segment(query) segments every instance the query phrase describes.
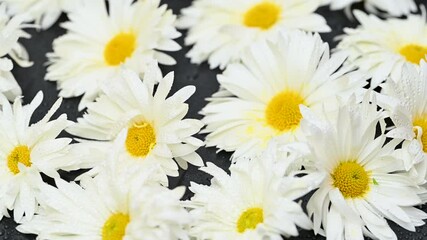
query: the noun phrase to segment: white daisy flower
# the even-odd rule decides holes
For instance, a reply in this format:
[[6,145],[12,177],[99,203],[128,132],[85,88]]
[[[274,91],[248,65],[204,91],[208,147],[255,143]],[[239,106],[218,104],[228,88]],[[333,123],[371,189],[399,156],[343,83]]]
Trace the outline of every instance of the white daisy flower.
[[62,100],[58,100],[44,117],[37,123],[30,125],[30,120],[34,111],[42,103],[43,95],[40,91],[29,105],[22,106],[19,99],[16,99],[12,107],[4,97],[0,97],[0,102],[2,110],[0,113],[0,140],[2,143],[0,147],[0,208],[6,207],[10,210],[14,210],[14,220],[19,223],[24,215],[26,220],[30,220],[33,216],[38,204],[37,194],[40,188],[43,183],[41,173],[53,178],[59,178],[57,170],[61,169],[68,170],[75,170],[74,166],[74,162],[70,160],[69,151],[71,139],[67,138],[56,138],[66,127],[72,124],[64,114],[55,120],[49,120],[60,106]]
[[360,11],[354,11],[355,16],[361,25],[355,29],[345,29],[346,34],[342,36],[342,41],[338,44],[337,49],[346,51],[349,55],[348,62],[371,74],[373,78],[372,84],[377,85],[389,76],[395,79],[400,78],[403,64],[407,62],[418,65],[422,59],[426,59],[427,49],[427,29],[425,8],[422,8],[422,15],[410,15],[404,19],[392,19],[382,20],[374,15],[368,15]]
[[410,176],[414,177],[419,185],[426,183],[427,173],[427,134],[424,133],[427,131],[427,101],[425,97],[427,94],[427,64],[422,60],[419,70],[413,64],[405,64],[402,71],[402,76],[398,79],[391,79],[382,85],[383,93],[388,97],[396,98],[399,104],[389,104],[394,102],[393,99],[386,98],[384,103],[387,109],[391,109],[391,119],[396,127],[386,134],[388,137],[402,139],[406,140],[403,144],[401,149],[397,150],[397,154],[404,161],[406,170],[410,170]]
[[[114,80],[111,85],[104,87],[104,92],[95,102],[88,105],[88,113],[78,120],[77,124],[66,130],[73,135],[88,139],[100,140],[105,142],[86,141],[80,144],[82,159],[87,159],[83,164],[87,167],[97,167],[105,161],[109,149],[113,148],[113,142],[117,143],[124,156],[133,167],[139,166],[143,167],[154,164],[160,164],[167,176],[178,176],[178,163],[181,167],[187,169],[187,163],[202,167],[203,161],[195,151],[204,143],[191,135],[197,134],[203,125],[200,120],[192,119],[183,119],[188,111],[188,106],[185,102],[195,91],[195,86],[188,86],[181,89],[170,97],[168,95],[171,89],[174,77],[172,72],[162,79],[159,67],[154,64],[146,74],[143,83],[135,73],[126,70],[122,77]],[[154,90],[154,82],[160,82],[155,92]],[[102,154],[93,154],[97,152]]]
[[230,167],[230,175],[210,162],[207,166],[199,169],[213,176],[210,187],[192,182],[189,189],[195,194],[187,204],[194,221],[189,234],[197,239],[215,240],[230,239],[242,240],[269,239],[282,239],[281,235],[288,237],[293,236],[298,236],[297,226],[304,229],[312,229],[312,223],[295,200],[303,196],[316,187],[321,178],[316,174],[307,175],[301,178],[293,176],[284,176],[281,172],[286,170],[277,167],[270,158],[263,157],[262,159],[243,159]]
[[407,15],[413,12],[417,11],[417,6],[414,0],[392,0],[394,1],[386,0],[322,0],[324,5],[330,4],[330,8],[333,10],[347,9],[350,14],[351,10],[351,5],[360,2],[364,2],[365,9],[370,12],[376,14],[380,14],[385,13],[391,16],[398,16]]
[[177,17],[164,5],[160,7],[160,0],[132,1],[134,0],[109,0],[108,12],[105,0],[85,0],[83,6],[69,14],[70,21],[61,24],[69,33],[56,39],[53,44],[53,53],[48,54],[50,64],[45,79],[52,81],[57,81],[60,92],[60,96],[68,98],[83,95],[83,98],[79,105],[79,110],[83,109],[87,104],[95,99],[100,91],[100,86],[105,82],[114,81],[119,77],[122,66],[130,69],[141,75],[145,70],[148,63],[154,59],[163,64],[175,65],[175,60],[168,55],[159,51],[177,51],[181,47],[173,40],[181,35],[175,28],[174,23]]
[[275,40],[280,32],[284,30],[295,29],[317,32],[327,32],[331,30],[323,17],[314,13],[321,3],[317,0],[233,0],[235,1],[221,0],[214,1],[208,0],[195,0],[190,7],[183,10],[181,18],[178,23],[178,27],[183,28],[188,28],[189,32],[185,41],[187,45],[194,45],[187,56],[191,58],[192,63],[200,64],[208,59],[211,68],[219,67],[223,69],[230,63],[240,59],[247,47],[257,40]]
[[[427,219],[427,214],[413,206],[421,205],[421,200],[417,195],[417,189],[415,184],[410,178],[399,172],[405,171],[402,161],[393,156],[395,147],[400,141],[393,140],[387,144],[384,132],[384,118],[388,116],[377,109],[375,97],[370,104],[369,93],[361,104],[357,104],[354,99],[342,105],[336,118],[325,120],[320,119],[308,109],[303,110],[302,130],[307,134],[307,142],[312,152],[311,159],[318,172],[323,173],[326,177],[311,197],[308,203],[307,208],[310,217],[313,217],[315,234],[323,234],[329,239],[361,239],[366,236],[376,239],[397,239],[396,235],[386,221],[390,220],[410,231],[415,231],[415,227],[424,225],[423,219]],[[380,126],[381,131],[376,133],[377,126]]]
[[22,29],[31,25],[25,24],[25,15],[16,16],[10,19],[6,14],[6,8],[4,4],[0,4],[0,92],[4,95],[11,101],[22,94],[22,90],[21,89],[11,72],[13,65],[12,61],[4,56],[8,55],[23,67],[28,67],[32,65],[32,63],[28,61],[28,54],[23,46],[18,41],[19,38],[28,38],[31,36]]
[[5,3],[8,7],[7,11],[9,15],[28,14],[31,18],[31,20],[34,20],[36,25],[40,26],[43,29],[47,29],[51,27],[59,18],[62,12],[68,12],[77,8],[81,4],[81,0],[0,0],[0,3]]
[[261,153],[273,138],[280,138],[282,142],[292,142],[297,139],[302,140],[302,135],[299,127],[302,116],[299,109],[299,105],[304,105],[316,111],[321,111],[324,107],[333,112],[337,106],[336,95],[345,98],[356,92],[361,92],[367,81],[356,72],[351,72],[349,68],[340,68],[345,59],[344,54],[336,54],[330,58],[328,43],[323,43],[318,34],[309,34],[301,32],[295,32],[288,35],[282,34],[277,44],[262,42],[253,45],[244,55],[241,63],[230,64],[223,74],[218,76],[218,80],[224,90],[210,99],[208,105],[200,112],[205,116],[203,120],[207,125],[204,132],[209,133],[205,141],[208,147],[215,146],[222,150],[235,152],[233,157],[252,156]]
[[0,58],[8,54],[16,63],[22,67],[28,67],[32,66],[32,62],[30,62],[28,54],[23,45],[18,42],[18,39],[23,38],[30,38],[31,36],[22,29],[34,26],[26,24],[28,16],[26,15],[18,15],[11,18],[6,14],[6,7],[4,4],[0,4]]
[[22,91],[16,80],[11,72],[13,68],[13,64],[11,60],[6,58],[0,58],[0,92],[10,101],[12,101],[17,98],[17,97],[22,95]]
[[34,219],[17,227],[18,231],[38,235],[37,240],[66,240],[70,239],[89,240],[118,240],[125,239],[129,240],[152,239],[189,240],[188,236],[184,229],[190,221],[189,213],[180,205],[180,198],[184,195],[185,188],[181,187],[171,190],[161,186],[157,183],[147,182],[143,174],[138,174],[123,172],[117,174],[106,171],[94,178],[82,178],[80,186],[73,182],[69,183],[59,179],[55,180],[57,188],[47,185],[43,185],[41,195],[42,207]]

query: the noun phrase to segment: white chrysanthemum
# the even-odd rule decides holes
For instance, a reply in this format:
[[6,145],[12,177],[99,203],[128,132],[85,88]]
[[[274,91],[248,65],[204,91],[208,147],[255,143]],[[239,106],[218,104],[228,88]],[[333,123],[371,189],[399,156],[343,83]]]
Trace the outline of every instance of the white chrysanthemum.
[[332,10],[338,10],[346,8],[350,10],[352,4],[363,1],[366,10],[372,13],[379,14],[383,12],[389,15],[394,16],[398,16],[407,15],[413,12],[417,11],[417,6],[414,0],[392,0],[394,1],[386,0],[322,0],[324,5],[329,4]]
[[[369,104],[368,94],[362,104],[357,104],[354,99],[341,106],[336,118],[325,120],[319,118],[307,109],[303,111],[302,129],[306,133],[307,142],[311,151],[311,158],[312,164],[319,173],[323,173],[326,177],[311,197],[307,206],[309,216],[313,217],[315,233],[325,234],[328,239],[361,239],[366,236],[376,239],[398,239],[388,224],[386,220],[390,220],[410,231],[415,231],[415,227],[424,225],[423,219],[427,219],[427,214],[415,208],[422,201],[417,195],[416,184],[401,172],[405,171],[402,161],[393,156],[394,149],[399,141],[393,140],[387,144],[384,132],[384,118],[388,116],[377,109],[376,100],[372,99],[373,104]],[[382,130],[376,136],[377,126]]]
[[320,176],[316,174],[307,175],[303,177],[287,176],[282,175],[286,168],[277,167],[267,155],[259,159],[243,159],[230,167],[230,175],[210,162],[207,166],[199,169],[213,176],[210,187],[192,182],[190,188],[195,194],[187,204],[194,221],[190,229],[190,234],[198,239],[220,240],[225,239],[247,240],[266,239],[282,239],[280,235],[288,237],[298,235],[297,226],[306,229],[311,229],[312,224],[299,205],[295,200],[303,196],[316,187],[321,180]]
[[21,29],[30,26],[25,24],[25,15],[16,16],[10,19],[6,14],[6,9],[4,4],[0,4],[0,93],[4,94],[10,101],[12,101],[23,93],[11,72],[13,65],[12,61],[4,56],[8,55],[20,65],[24,67],[28,67],[32,65],[32,63],[28,61],[28,55],[25,49],[18,41],[19,38],[27,38],[31,37]]
[[361,69],[370,73],[373,77],[373,84],[378,85],[390,75],[395,79],[400,78],[402,66],[406,62],[418,65],[422,59],[426,59],[427,49],[427,27],[425,9],[421,15],[410,15],[404,19],[392,19],[382,20],[374,15],[368,15],[360,11],[355,11],[354,14],[361,25],[355,29],[345,29],[346,34],[342,36],[342,40],[338,45],[337,49],[346,51],[349,55],[349,63],[354,65]]
[[13,70],[13,65],[12,61],[6,58],[0,58],[0,92],[10,101],[12,101],[23,93],[20,87],[11,72],[12,68]]
[[18,41],[19,38],[30,38],[31,36],[22,29],[34,26],[24,23],[28,20],[26,15],[18,15],[11,18],[6,14],[6,7],[4,4],[0,4],[0,57],[8,55],[18,64],[23,67],[28,67],[32,66],[32,62],[29,62],[29,57],[27,52],[23,46]]
[[179,28],[189,28],[189,33],[185,40],[187,45],[194,45],[188,54],[193,63],[198,63],[208,60],[211,68],[219,67],[223,69],[230,63],[239,59],[249,45],[258,40],[275,40],[280,32],[284,30],[295,29],[317,32],[327,32],[331,30],[323,17],[314,13],[321,3],[317,0],[236,0],[232,1],[226,0],[195,0],[192,6],[182,11],[183,15],[178,23]]
[[53,25],[57,21],[60,16],[62,12],[68,12],[76,8],[81,4],[81,0],[0,0],[0,3],[5,3],[8,8],[8,14],[11,15],[24,14],[28,14],[31,18],[31,20],[34,20],[37,25],[41,26],[42,29],[47,29]]
[[23,106],[18,98],[14,103],[12,107],[5,98],[0,97],[2,110],[0,114],[0,159],[0,209],[4,206],[10,210],[14,210],[14,217],[15,221],[20,222],[24,214],[27,221],[32,218],[38,203],[37,194],[40,188],[43,183],[41,173],[53,178],[59,178],[57,170],[62,169],[69,170],[74,170],[73,163],[69,157],[69,144],[72,140],[68,138],[56,138],[64,129],[72,123],[68,121],[65,114],[60,116],[58,119],[50,121],[52,116],[60,106],[61,100],[57,101],[42,120],[34,124],[29,125],[33,113],[37,107],[42,103],[43,96],[40,91],[29,105]]
[[337,107],[336,95],[345,98],[356,92],[364,91],[362,87],[367,84],[365,79],[360,76],[358,72],[350,72],[348,68],[340,68],[346,57],[340,53],[330,57],[328,45],[321,40],[319,36],[301,32],[295,32],[288,35],[282,34],[277,44],[261,42],[252,46],[242,58],[243,63],[231,64],[222,75],[218,75],[218,80],[224,90],[210,99],[208,105],[200,112],[205,116],[203,120],[207,125],[205,132],[210,133],[206,138],[206,146],[217,146],[220,150],[235,151],[234,157],[251,156],[261,153],[274,137],[290,143],[296,139],[302,140],[299,125],[301,117],[299,106],[304,105],[316,111],[321,111],[324,107],[332,111]]
[[426,182],[427,174],[427,133],[427,101],[425,97],[427,94],[427,64],[422,60],[419,70],[414,66],[409,64],[405,64],[402,71],[402,76],[398,79],[392,79],[388,81],[382,86],[384,95],[394,98],[398,101],[397,106],[393,104],[393,99],[385,98],[385,105],[387,109],[391,109],[391,119],[396,127],[386,134],[389,137],[407,140],[403,144],[401,149],[397,150],[397,154],[404,161],[406,170],[410,170],[410,176],[415,178],[417,183],[421,185]]
[[42,186],[41,197],[41,209],[32,220],[17,227],[18,231],[38,235],[37,240],[66,240],[70,239],[89,240],[120,240],[125,239],[130,240],[153,239],[188,240],[188,234],[183,230],[191,220],[187,211],[181,206],[180,199],[184,195],[185,188],[181,187],[171,190],[161,186],[157,183],[146,181],[145,174],[124,172],[118,173],[111,173],[111,171],[106,171],[94,178],[83,178],[78,186],[75,182],[68,183],[60,179],[56,180],[57,189],[46,184]]
[[[85,167],[96,167],[104,161],[114,142],[119,145],[124,156],[133,167],[160,164],[167,175],[172,176],[178,176],[178,167],[175,161],[183,168],[187,168],[187,162],[200,167],[204,163],[195,151],[204,143],[191,135],[198,133],[203,125],[200,120],[192,119],[183,119],[188,111],[188,105],[184,102],[193,95],[195,86],[186,86],[168,98],[173,82],[173,73],[168,74],[163,80],[158,66],[154,65],[146,73],[143,83],[135,73],[128,71],[123,72],[123,77],[113,80],[111,85],[105,87],[104,92],[95,102],[88,105],[88,113],[78,120],[77,124],[71,127],[67,131],[82,138],[105,141],[101,142],[90,141],[81,143],[82,160],[86,158]],[[155,92],[154,90],[154,82],[160,82]],[[93,154],[100,151],[99,155]]]
[[80,111],[100,93],[100,87],[103,83],[117,80],[123,66],[134,71],[142,76],[147,64],[155,59],[162,64],[175,64],[175,60],[168,55],[159,51],[175,51],[181,48],[173,39],[179,37],[180,33],[175,29],[174,24],[176,17],[165,5],[160,6],[160,0],[132,1],[134,0],[109,0],[108,12],[105,0],[85,0],[83,6],[68,15],[70,21],[61,24],[69,33],[56,39],[53,44],[53,53],[48,54],[50,62],[46,76],[46,80],[57,81],[61,97],[72,97],[84,95],[79,107]]

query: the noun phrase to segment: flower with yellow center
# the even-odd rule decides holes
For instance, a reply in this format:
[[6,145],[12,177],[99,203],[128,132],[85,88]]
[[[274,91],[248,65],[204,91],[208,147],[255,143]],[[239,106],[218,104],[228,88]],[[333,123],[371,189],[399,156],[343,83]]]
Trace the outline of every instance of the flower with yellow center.
[[[198,166],[203,165],[203,161],[195,151],[203,145],[202,141],[192,136],[200,130],[203,125],[198,119],[184,119],[189,107],[184,103],[195,91],[194,86],[188,86],[181,89],[176,93],[168,97],[174,78],[173,74],[169,74],[163,79],[157,65],[152,65],[149,72],[142,82],[136,74],[130,71],[124,71],[121,79],[106,87],[96,102],[89,105],[87,114],[82,118],[78,119],[78,123],[66,130],[76,136],[87,139],[100,140],[104,142],[90,141],[84,141],[76,145],[81,155],[80,159],[82,168],[94,168],[92,172],[97,172],[100,167],[108,158],[111,148],[123,153],[120,163],[125,165],[129,164],[130,168],[140,167],[145,168],[152,165],[161,165],[164,172],[161,182],[167,183],[167,176],[178,176],[178,165],[186,170],[188,163]],[[155,91],[154,82],[160,82]]]
[[[346,29],[341,41],[336,48],[349,54],[348,64],[356,67],[368,73],[372,76],[372,86],[377,86],[383,82],[389,77],[395,79],[399,79],[401,75],[403,64],[410,63],[419,66],[421,60],[426,60],[427,48],[427,29],[426,14],[423,10],[421,15],[410,15],[405,18],[389,18],[385,20],[379,18],[373,15],[368,15],[360,11],[354,11],[355,16],[361,25],[354,29]],[[389,3],[396,5],[394,1]]]
[[386,136],[403,140],[402,148],[398,150],[397,156],[403,160],[406,170],[410,170],[410,175],[419,185],[423,185],[427,180],[427,101],[425,97],[427,94],[427,65],[425,61],[422,61],[419,67],[410,63],[403,65],[402,75],[397,79],[391,79],[382,85],[382,93],[387,97],[382,104],[384,108],[388,109],[391,113],[390,115],[395,127],[388,132]]
[[125,147],[129,154],[135,157],[146,157],[155,146],[156,144],[156,135],[154,129],[150,123],[142,122],[137,122],[132,124],[128,131],[126,138]]
[[427,112],[422,115],[416,116],[413,121],[414,131],[415,136],[418,136],[423,150],[427,155]]
[[300,130],[300,122],[302,118],[300,107],[305,106],[317,112],[326,109],[333,112],[337,105],[337,96],[346,99],[353,93],[361,95],[366,81],[355,72],[348,71],[348,69],[340,69],[345,57],[339,54],[329,57],[329,48],[318,36],[301,32],[292,32],[294,33],[280,35],[277,45],[265,42],[257,43],[244,55],[242,63],[230,65],[223,74],[217,77],[225,94],[219,94],[209,99],[209,103],[201,112],[204,116],[203,121],[208,125],[203,132],[209,133],[206,138],[207,147],[213,146],[226,151],[235,151],[234,157],[258,155],[263,151],[274,138],[287,143],[303,139]]
[[120,33],[109,41],[105,48],[104,53],[104,58],[106,63],[111,66],[116,66],[121,64],[125,62],[127,58],[132,57],[136,47],[136,38],[135,34],[131,33]]
[[6,208],[14,211],[14,221],[19,222],[32,219],[38,205],[38,198],[36,197],[40,191],[40,187],[44,184],[42,180],[42,174],[46,175],[52,178],[59,178],[58,170],[74,170],[78,169],[74,161],[70,149],[71,138],[56,138],[64,129],[72,124],[65,115],[61,115],[58,119],[50,120],[53,115],[61,104],[61,100],[58,100],[41,120],[36,123],[29,123],[33,113],[41,103],[43,99],[43,95],[40,91],[31,102],[30,104],[23,106],[20,99],[15,100],[12,107],[4,96],[0,94],[0,140],[2,143],[0,146],[0,173],[1,177],[0,186],[0,194],[2,197],[0,204],[0,215],[2,209]]
[[186,205],[190,210],[190,214],[195,218],[190,230],[190,235],[196,239],[209,239],[213,240],[230,239],[240,240],[255,239],[278,239],[282,236],[298,236],[297,226],[304,229],[310,229],[312,224],[299,204],[294,201],[304,195],[316,187],[322,176],[317,174],[311,174],[299,177],[283,175],[292,161],[285,156],[281,161],[288,165],[279,165],[269,153],[258,158],[242,159],[230,167],[230,175],[210,162],[207,166],[199,169],[213,176],[210,187],[192,182],[190,188],[194,195]]
[[126,233],[126,228],[130,221],[130,218],[128,214],[118,213],[116,213],[111,215],[105,223],[102,228],[102,240],[122,240],[124,237]]
[[422,60],[426,60],[427,54],[427,47],[421,46],[414,44],[411,44],[404,46],[400,49],[399,53],[406,58],[407,61],[418,65],[421,61]]
[[21,172],[20,171],[18,165],[18,164],[22,164],[26,167],[31,167],[32,164],[30,154],[31,154],[30,150],[28,146],[22,145],[15,147],[8,156],[7,159],[7,165],[9,169],[15,175]]
[[239,60],[250,45],[260,40],[275,40],[281,31],[294,30],[298,29],[313,32],[327,32],[331,30],[323,17],[314,13],[319,6],[319,1],[313,0],[236,0],[232,1],[224,0],[195,0],[190,7],[182,10],[182,16],[178,23],[179,27],[189,29],[189,33],[186,39],[186,45],[194,45],[188,54],[192,62],[199,64],[207,60],[212,69],[218,67],[223,69],[228,65]]
[[333,186],[339,189],[342,194],[345,198],[351,199],[356,198],[363,198],[369,190],[370,177],[370,173],[364,169],[365,168],[355,161],[343,161],[338,164],[333,171],[331,175],[333,182]]
[[278,94],[271,99],[266,108],[265,113],[265,118],[268,125],[277,130],[282,132],[287,131],[294,129],[298,127],[302,116],[299,107],[301,104],[304,105],[304,100],[300,93],[291,91],[285,91]]
[[351,99],[347,102],[342,103],[335,117],[314,114],[308,108],[303,111],[302,130],[306,136],[307,146],[310,152],[302,155],[306,158],[305,167],[311,171],[322,173],[326,176],[318,188],[309,199],[307,206],[308,214],[313,220],[315,233],[325,235],[327,239],[341,239],[345,240],[358,239],[363,239],[364,235],[380,239],[396,239],[396,235],[387,223],[386,219],[393,221],[402,227],[410,231],[415,231],[415,227],[423,225],[423,219],[427,219],[427,214],[416,208],[422,201],[417,194],[418,189],[415,182],[406,175],[403,161],[396,157],[396,147],[401,141],[396,139],[386,143],[385,126],[385,119],[389,116],[383,112],[377,110],[376,98],[371,94],[366,94],[362,102]]
[[248,27],[260,28],[265,30],[269,29],[275,25],[279,21],[282,11],[281,6],[273,2],[265,1],[259,3],[248,10],[244,15],[244,25]]
[[[186,230],[190,221],[190,216],[186,209],[181,206],[180,200],[186,189],[182,187],[170,190],[148,179],[153,172],[134,169],[119,169],[112,165],[108,165],[105,170],[94,178],[88,177],[83,177],[80,182],[80,186],[73,182],[69,183],[59,179],[55,181],[57,188],[44,184],[40,195],[41,207],[37,214],[32,220],[17,227],[18,231],[37,235],[39,239],[47,239],[64,240],[71,239],[115,240],[168,239],[189,239]],[[60,226],[74,226],[65,228]]]
[[237,222],[237,230],[239,233],[243,233],[247,230],[255,229],[256,228],[258,224],[262,224],[264,221],[264,212],[262,208],[254,207],[256,208],[251,208],[243,212],[239,218]]
[[53,53],[49,53],[49,66],[45,79],[51,81],[56,81],[60,89],[60,96],[68,98],[84,95],[79,106],[80,111],[84,108],[100,94],[102,85],[117,81],[120,77],[120,72],[123,67],[135,71],[138,75],[143,76],[150,62],[156,61],[162,64],[171,65],[175,64],[175,60],[161,51],[178,51],[181,47],[173,40],[181,35],[174,27],[176,16],[164,6],[160,6],[160,0],[133,1],[129,0],[93,0],[82,2],[82,6],[69,13],[69,21],[62,25],[69,32],[53,41]]

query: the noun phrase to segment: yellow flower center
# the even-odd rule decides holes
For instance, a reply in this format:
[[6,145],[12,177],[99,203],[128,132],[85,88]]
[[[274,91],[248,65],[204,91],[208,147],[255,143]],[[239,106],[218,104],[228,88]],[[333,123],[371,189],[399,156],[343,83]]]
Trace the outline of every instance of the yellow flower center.
[[105,223],[102,229],[102,240],[122,240],[125,234],[126,230],[126,228],[130,220],[130,218],[128,214],[116,213],[118,214],[113,214]]
[[245,13],[244,18],[244,25],[248,27],[256,27],[261,29],[266,30],[272,27],[279,20],[281,12],[281,7],[273,2],[267,1],[263,1],[250,9]]
[[[421,140],[423,147],[423,151],[427,153],[427,116],[418,116],[420,117],[416,117],[413,122],[413,126],[420,127],[422,130],[422,135],[420,140]],[[415,127],[414,129],[415,134],[417,137],[418,133],[418,131]]]
[[370,172],[366,171],[363,166],[354,161],[349,161],[345,162],[341,162],[335,169],[331,175],[333,180],[333,186],[339,189],[345,198],[359,198],[364,196],[369,190],[369,184]]
[[120,33],[114,37],[106,46],[104,52],[104,56],[105,60],[108,65],[115,66],[123,63],[126,59],[132,55],[136,47],[136,36],[132,33]]
[[23,145],[19,145],[14,148],[8,156],[7,159],[7,164],[9,169],[12,173],[16,175],[16,174],[20,173],[20,171],[18,165],[20,163],[27,167],[31,167],[32,163],[30,157],[31,153],[29,148],[27,146]]
[[251,208],[242,213],[237,222],[237,232],[242,233],[249,229],[255,229],[256,227],[259,223],[263,223],[264,219],[264,214],[263,209],[259,208]]
[[268,125],[277,130],[282,131],[286,131],[294,129],[299,126],[302,116],[299,107],[300,104],[304,104],[304,100],[302,96],[298,93],[293,91],[285,91],[280,93],[274,97],[270,101],[266,109],[265,114],[266,120]]
[[156,136],[155,131],[152,125],[146,122],[143,121],[139,122],[135,122],[128,130],[125,144],[126,148],[130,155],[137,157],[143,157],[147,156],[156,144]]
[[406,60],[410,62],[415,64],[419,64],[422,59],[426,59],[427,52],[427,48],[419,45],[414,44],[410,44],[405,46],[400,49],[399,53],[406,58]]

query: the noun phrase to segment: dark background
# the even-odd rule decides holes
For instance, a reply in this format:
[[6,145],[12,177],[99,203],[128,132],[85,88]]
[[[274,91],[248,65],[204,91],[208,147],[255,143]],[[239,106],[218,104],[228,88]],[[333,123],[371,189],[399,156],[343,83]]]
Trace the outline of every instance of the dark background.
[[[39,90],[44,92],[44,101],[34,114],[32,122],[40,120],[56,100],[58,95],[55,82],[43,81],[46,70],[45,64],[47,60],[45,53],[52,51],[52,43],[55,38],[65,33],[58,23],[46,31],[27,30],[32,36],[30,40],[24,39],[20,40],[26,47],[35,66],[25,69],[15,66],[13,73],[22,88],[25,103],[29,103]],[[190,47],[184,47],[183,36],[177,40],[183,47],[181,51],[170,53],[177,61],[177,65],[170,67],[161,66],[164,75],[173,70],[175,74],[175,82],[172,89],[172,93],[187,85],[195,85],[198,89],[189,101],[190,108],[187,118],[202,118],[198,113],[206,104],[205,99],[217,91],[219,86],[216,80],[216,74],[221,72],[217,69],[211,71],[206,63],[199,66],[191,64],[185,56]],[[336,46],[334,37],[343,33],[343,28],[357,26],[356,22],[349,21],[342,11],[331,12],[326,6],[316,11],[326,18],[329,25],[333,30],[331,33],[321,34],[323,40],[328,42],[332,48]],[[173,188],[179,185],[189,186],[190,181],[206,184],[210,184],[210,176],[200,171],[190,165],[188,171],[181,171],[180,177],[170,179],[170,187]],[[16,224],[10,218],[4,218],[0,223],[0,238],[11,240],[34,240],[35,236],[19,234],[15,229]],[[213,162],[224,169],[228,168],[230,164],[229,160],[230,154],[222,152],[216,153],[216,148],[202,148],[197,151],[205,161]],[[62,105],[55,117],[62,113],[67,113],[69,119],[74,121],[83,114],[77,110],[79,98],[65,99]],[[393,223],[390,224],[400,239],[427,239],[427,226],[418,228],[416,233],[409,232],[397,226]],[[162,0],[162,2],[168,4],[175,14],[179,14],[180,9],[191,5],[191,0]],[[300,236],[292,239],[300,239],[304,240],[325,238],[315,235],[310,231],[301,231]],[[67,180],[72,180],[77,176],[78,172],[67,173],[62,171],[61,176]],[[427,0],[416,0],[418,4],[427,5]],[[184,198],[188,199],[192,196],[188,190]],[[66,15],[61,17],[60,22],[67,21]],[[427,206],[423,205],[422,209],[427,212]],[[66,132],[60,136],[69,136]],[[355,8],[362,8],[360,3]],[[185,30],[182,35],[185,36]]]

